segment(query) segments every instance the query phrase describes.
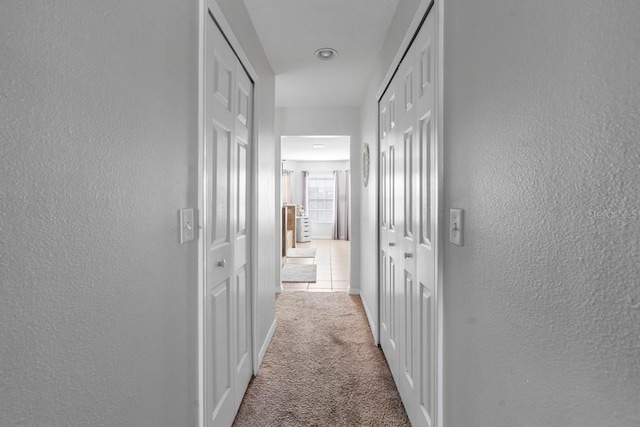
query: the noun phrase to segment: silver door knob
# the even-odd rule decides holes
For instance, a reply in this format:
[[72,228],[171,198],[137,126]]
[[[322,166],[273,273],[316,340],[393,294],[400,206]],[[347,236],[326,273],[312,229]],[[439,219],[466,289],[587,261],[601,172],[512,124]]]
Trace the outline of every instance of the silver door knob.
[[223,260],[219,260],[217,264],[219,268],[220,267],[222,268],[226,267],[227,262],[226,259],[221,259]]
[[404,252],[404,258],[413,258],[413,253],[411,252]]

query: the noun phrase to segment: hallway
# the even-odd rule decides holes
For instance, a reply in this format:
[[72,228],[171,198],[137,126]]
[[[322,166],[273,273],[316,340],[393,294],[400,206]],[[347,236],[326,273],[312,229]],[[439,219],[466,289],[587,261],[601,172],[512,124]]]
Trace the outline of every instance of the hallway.
[[[0,60],[0,426],[224,427],[231,424],[252,374],[256,376],[236,424],[269,425],[308,425],[321,418],[329,424],[372,424],[394,413],[387,425],[401,425],[396,393],[375,389],[390,378],[371,336],[387,343],[387,331],[397,332],[399,353],[389,355],[391,371],[407,375],[400,365],[413,361],[414,373],[432,372],[429,387],[405,402],[408,415],[429,402],[434,412],[432,427],[548,426],[553,427],[637,427],[640,422],[640,67],[640,0],[601,1],[413,0],[175,0],[97,1],[2,1]],[[326,278],[281,292],[280,212],[281,136],[349,136],[351,190],[350,275],[347,280],[329,254],[331,285]],[[410,237],[439,249],[435,293],[420,277],[425,258],[403,246]],[[410,346],[400,327],[410,323],[443,330],[432,346]],[[207,42],[217,26],[230,46],[217,68],[206,64],[219,44]],[[414,38],[428,10],[437,18],[432,39]],[[429,159],[443,168],[430,187],[418,179]],[[417,112],[426,87],[434,86],[435,114]],[[384,241],[379,225],[398,220],[397,240]],[[406,212],[413,212],[411,221],[438,227],[432,234],[407,229]],[[378,267],[384,250],[391,254],[400,275]],[[412,352],[438,353],[442,367],[423,356],[401,357]],[[304,301],[306,312],[298,315],[284,307]],[[381,199],[392,192],[399,200],[381,209]],[[223,405],[229,422],[210,421]],[[213,180],[213,167],[225,172],[234,179]],[[401,396],[411,395],[406,379],[398,382]],[[385,131],[394,142],[393,154],[381,138]],[[269,381],[284,366],[286,381]],[[223,120],[206,119],[215,105]],[[234,379],[241,361],[249,375]],[[422,154],[407,162],[409,147]],[[398,176],[393,186],[382,177]],[[249,241],[251,250],[235,250]]]
[[234,426],[292,426],[406,426],[410,425],[382,351],[374,344],[360,299],[342,292],[285,292],[276,298],[276,314],[278,326],[259,373],[250,384],[235,421]]

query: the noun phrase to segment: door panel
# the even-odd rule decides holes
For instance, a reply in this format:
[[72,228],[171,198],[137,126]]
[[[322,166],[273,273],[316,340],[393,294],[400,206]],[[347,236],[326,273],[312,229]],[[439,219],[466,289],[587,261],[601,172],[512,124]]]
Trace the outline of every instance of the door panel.
[[[420,363],[420,393],[418,402],[420,410],[420,416],[426,421],[426,425],[431,426],[434,401],[433,380],[434,382],[433,367],[435,362],[433,350],[436,344],[432,341],[433,335],[423,332],[420,342],[421,345],[419,357]],[[421,331],[429,331],[433,328],[434,320],[432,317],[433,309],[432,295],[427,286],[420,284],[420,325]]]
[[[388,214],[389,208],[388,185],[388,161],[386,147],[384,151],[383,149],[380,154],[381,182],[381,212],[380,216],[381,220],[381,226],[384,231],[388,230]],[[388,237],[385,233],[385,235],[380,237],[388,244]],[[386,253],[386,248],[388,245],[383,246]]]
[[231,190],[230,170],[231,132],[227,127],[226,130],[220,122],[213,121],[211,129],[212,149],[213,156],[209,159],[211,163],[211,185],[210,202],[209,206],[213,214],[211,218],[212,231],[213,231],[210,242],[212,250],[219,250],[224,246],[230,244],[229,229],[229,216],[230,212],[229,197]]
[[206,29],[205,80],[205,137],[206,221],[204,226],[207,242],[205,284],[206,300],[204,318],[205,426],[228,426],[232,423],[252,374],[251,345],[251,283],[249,231],[251,120],[253,85],[234,53],[214,21],[209,16]]
[[404,276],[404,305],[403,310],[405,319],[404,326],[405,324],[404,332],[403,347],[404,345],[403,371],[408,389],[412,390],[414,385],[414,361],[415,357],[413,349],[414,339],[414,330],[415,324],[413,319],[415,310],[414,307],[414,300],[413,296],[414,292],[414,276],[405,269]]
[[380,115],[379,120],[381,143],[380,141],[381,182],[380,189],[381,205],[380,260],[380,279],[381,283],[380,296],[380,343],[385,353],[392,373],[397,377],[397,370],[398,350],[396,340],[396,293],[397,264],[396,231],[396,209],[395,205],[396,177],[395,172],[396,168],[395,143],[397,137],[395,99],[395,87],[390,87],[389,91],[380,103]]
[[[389,316],[389,349],[395,362],[398,357],[398,350],[396,342],[397,323],[396,308],[396,293],[397,264],[394,257],[390,256],[389,259],[389,282],[387,300],[388,298]],[[393,363],[392,371],[393,370],[397,371],[396,363]]]
[[395,109],[396,100],[395,93],[394,95],[393,93],[388,102],[389,114],[388,130],[390,131],[394,129],[396,125],[396,113],[395,115],[396,107]]
[[416,275],[419,286],[419,339],[420,357],[422,362],[420,371],[421,385],[418,400],[417,425],[434,426],[436,404],[437,356],[437,344],[438,329],[436,313],[438,305],[437,272],[437,255],[435,250],[437,245],[437,194],[438,168],[435,138],[434,113],[436,105],[434,77],[435,51],[433,41],[435,37],[435,15],[433,11],[426,19],[422,29],[415,42],[417,50],[416,60],[420,63],[421,71],[420,97],[416,100],[416,110],[418,115],[419,139],[415,156],[419,187],[416,193],[419,219],[416,223],[419,238],[416,244],[416,258],[420,260],[417,264]]
[[[415,78],[413,62],[405,60],[400,66],[397,74],[402,77],[402,83],[404,90],[404,107],[398,117],[399,139],[396,152],[397,158],[396,164],[398,180],[396,184],[396,203],[399,220],[399,232],[398,241],[399,253],[398,257],[399,273],[403,281],[402,291],[399,295],[400,302],[398,320],[400,344],[400,361],[398,381],[398,388],[408,414],[414,412],[415,402],[415,379],[414,360],[418,360],[415,351],[416,338],[415,333],[416,329],[415,321],[416,309],[415,284],[414,213],[414,208],[416,204],[414,193],[416,186],[414,174],[414,155],[415,101],[417,97],[415,93]],[[411,57],[411,49],[407,56]]]
[[232,204],[230,200],[233,194],[232,155],[233,129],[234,125],[231,112],[231,98],[233,79],[232,65],[234,61],[233,51],[223,42],[215,24],[211,23],[207,28],[207,47],[206,106],[205,116],[209,132],[206,136],[205,156],[206,162],[208,225],[207,230],[208,252],[206,256],[207,270],[206,285],[209,304],[206,305],[205,346],[206,352],[205,370],[206,374],[205,389],[207,422],[219,425],[226,425],[233,421],[235,405],[233,365],[234,343],[233,319],[234,289],[232,271],[233,249],[232,234]]
[[[380,342],[413,426],[437,426],[438,354],[438,320],[437,254],[438,240],[437,220],[439,168],[434,119],[436,111],[435,83],[436,33],[435,8],[431,9],[420,30],[400,64],[394,77],[379,102],[381,183],[380,242],[380,295]],[[398,109],[391,106],[399,93],[400,97]]]
[[435,195],[433,177],[436,168],[432,141],[431,110],[420,119],[419,164],[418,170],[420,187],[419,192],[420,218],[418,224],[420,238],[416,249],[418,258],[422,261],[417,265],[417,275],[420,285],[420,353],[421,363],[420,372],[422,385],[419,399],[420,415],[425,425],[431,426],[435,404],[435,379],[437,355],[435,346],[437,334],[435,318],[436,306],[435,307],[436,281],[435,266],[436,262],[433,241],[435,226],[433,210],[436,204],[434,199]]
[[405,108],[405,112],[409,112],[412,109],[414,96],[413,89],[413,70],[409,67],[405,74],[404,81]]
[[[225,424],[233,420],[233,401],[231,372],[228,368],[231,357],[231,345],[230,326],[231,320],[229,316],[230,297],[229,280],[225,280],[212,290],[207,300],[207,306],[208,320],[214,327],[210,329],[210,334],[207,349],[212,356],[206,376],[207,384],[210,391],[210,397],[207,401],[207,412],[213,418]],[[212,351],[218,348],[222,351]]]
[[413,220],[413,207],[414,201],[413,192],[414,188],[413,177],[413,129],[408,129],[404,135],[404,168],[403,172],[404,178],[403,196],[404,202],[404,237],[412,243],[413,237],[413,229],[414,225]]
[[247,204],[248,200],[247,187],[247,175],[248,171],[247,158],[247,145],[240,143],[237,146],[237,153],[238,175],[237,179],[238,185],[238,194],[237,223],[238,235],[246,235],[247,231]]
[[382,249],[380,256],[380,279],[381,283],[380,296],[380,323],[381,333],[385,335],[388,340],[389,332],[389,322],[388,291],[389,284],[388,277],[388,253],[386,249]]
[[249,305],[248,290],[247,286],[248,284],[246,271],[244,267],[238,271],[236,278],[236,285],[237,305],[236,309],[237,333],[238,338],[237,343],[237,356],[236,371],[241,372],[248,356],[249,330],[248,316],[250,307]]
[[396,239],[396,213],[397,209],[396,202],[397,181],[396,173],[397,169],[396,158],[397,160],[396,152],[395,141],[390,138],[388,151],[389,153],[389,206],[389,243],[395,243]]
[[248,221],[250,202],[249,176],[251,161],[250,157],[252,132],[251,133],[252,114],[253,85],[240,62],[236,59],[236,106],[235,123],[236,157],[235,161],[236,179],[235,184],[236,212],[234,248],[234,262],[237,285],[237,327],[236,334],[238,342],[237,350],[235,354],[236,372],[236,412],[239,407],[252,375],[250,319],[251,296],[249,286],[251,274],[250,265],[250,247]]
[[432,205],[431,201],[432,191],[431,186],[432,182],[430,174],[431,170],[432,153],[431,124],[431,112],[430,112],[420,119],[419,151],[420,150],[419,156],[420,198],[419,202],[420,210],[419,226],[420,232],[420,244],[425,246],[431,249],[432,231],[432,227],[431,220],[432,216],[431,209]]

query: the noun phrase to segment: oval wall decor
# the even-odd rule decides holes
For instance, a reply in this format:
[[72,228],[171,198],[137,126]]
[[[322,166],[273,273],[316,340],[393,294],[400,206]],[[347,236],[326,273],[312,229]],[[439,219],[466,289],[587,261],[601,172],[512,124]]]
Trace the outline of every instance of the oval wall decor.
[[362,164],[363,183],[366,188],[368,185],[370,165],[370,159],[369,144],[365,142],[363,145]]

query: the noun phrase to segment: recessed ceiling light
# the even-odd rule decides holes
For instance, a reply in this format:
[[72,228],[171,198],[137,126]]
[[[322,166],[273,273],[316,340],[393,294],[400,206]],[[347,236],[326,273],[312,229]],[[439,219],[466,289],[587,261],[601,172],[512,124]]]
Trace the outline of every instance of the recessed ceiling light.
[[320,49],[319,49],[315,52],[315,56],[319,59],[323,61],[326,61],[334,59],[338,54],[338,53],[335,49],[331,48],[322,48]]
[[325,147],[324,144],[314,144],[313,143],[312,148],[317,149],[323,149]]

